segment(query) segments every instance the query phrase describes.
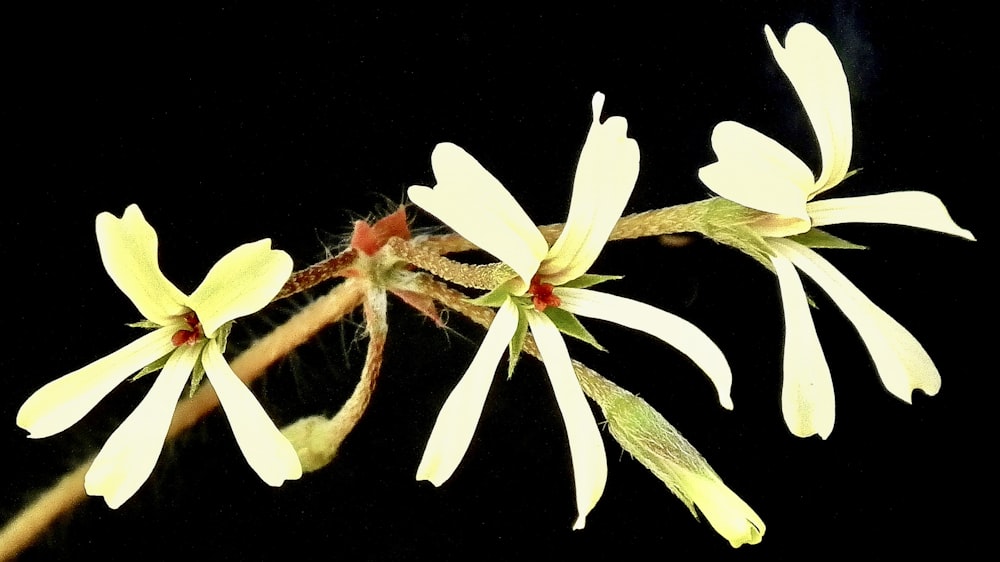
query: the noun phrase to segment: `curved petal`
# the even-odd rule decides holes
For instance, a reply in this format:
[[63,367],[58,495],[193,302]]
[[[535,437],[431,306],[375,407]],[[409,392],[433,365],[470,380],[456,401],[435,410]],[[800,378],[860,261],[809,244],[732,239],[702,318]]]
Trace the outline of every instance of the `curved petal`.
[[732,381],[732,374],[726,358],[716,344],[698,328],[689,322],[665,311],[637,301],[588,289],[556,288],[555,293],[561,300],[561,308],[578,315],[612,322],[650,334],[682,352],[709,376],[716,388],[720,402],[727,409],[733,408],[730,392]]
[[785,337],[783,357],[782,413],[787,426],[795,436],[806,437],[817,434],[824,439],[828,438],[833,429],[835,420],[835,398],[831,375],[811,315],[805,292],[792,262],[784,258],[772,257],[772,261],[778,278],[785,321]]
[[805,209],[807,197],[814,187],[812,172],[800,159],[779,143],[754,129],[733,121],[726,121],[718,124],[713,131],[711,143],[719,161],[699,169],[699,179],[710,189],[721,197],[753,209],[799,219],[808,225],[808,215]]
[[223,356],[216,340],[209,340],[202,356],[203,365],[222,406],[241,450],[250,465],[263,481],[272,486],[279,486],[286,480],[293,480],[302,477],[302,468],[295,450],[289,442],[280,432],[251,392],[232,370]]
[[265,239],[242,245],[227,254],[214,265],[187,302],[197,315],[206,336],[210,338],[219,327],[231,320],[257,312],[269,303],[289,278],[293,265],[291,257],[285,252],[271,249],[271,239]]
[[761,541],[766,528],[762,520],[749,505],[730,489],[715,475],[708,476],[691,472],[682,474],[682,486],[718,534],[726,538],[734,548],[747,544],[757,544]]
[[29,431],[31,438],[44,438],[60,432],[75,424],[112,390],[129,376],[145,366],[164,356],[174,349],[171,339],[177,328],[167,326],[149,333],[119,350],[84,367],[48,383],[29,397],[21,407],[16,417],[17,425]]
[[950,234],[974,241],[975,238],[971,232],[958,226],[952,218],[939,198],[929,193],[916,191],[904,191],[857,197],[829,199],[807,203],[807,209],[814,226],[847,223],[875,223],[894,224],[919,228]]
[[184,303],[187,297],[163,275],[158,264],[158,240],[155,230],[147,223],[137,205],[132,204],[127,208],[120,219],[107,212],[101,213],[96,220],[96,231],[102,260],[109,275],[122,292],[128,297],[144,317],[158,324],[165,325],[175,317],[187,312]]
[[869,351],[884,385],[889,392],[910,404],[913,389],[919,389],[930,395],[934,395],[939,391],[941,384],[940,376],[930,357],[916,339],[902,326],[876,305],[834,267],[817,253],[797,243],[787,240],[775,239],[768,242],[779,255],[788,259],[813,280],[826,292],[854,325]]
[[566,225],[539,270],[550,284],[558,285],[578,277],[588,271],[602,250],[614,226],[622,214],[635,185],[639,170],[639,150],[636,141],[627,137],[627,121],[621,117],[611,117],[601,124],[600,118],[605,96],[599,92],[594,95],[592,103],[593,121],[580,156],[575,176],[573,193]]
[[574,475],[578,516],[573,529],[584,529],[586,516],[593,508],[603,493],[607,477],[607,462],[603,442],[590,407],[575,375],[565,343],[557,328],[545,315],[533,310],[527,310],[529,325],[546,369],[567,430]]
[[410,186],[408,196],[415,204],[436,217],[459,234],[510,266],[527,284],[535,274],[542,259],[548,250],[548,245],[535,225],[516,201],[497,179],[484,169],[481,164],[461,148],[451,143],[442,143],[437,145],[432,155],[432,166],[438,183],[433,189],[423,186]]
[[501,356],[512,338],[517,327],[519,311],[509,298],[501,306],[471,364],[444,404],[438,416],[417,471],[416,480],[430,480],[436,487],[441,485],[454,473],[470,444],[481,414]]
[[810,198],[840,183],[849,171],[853,140],[850,95],[842,63],[833,47],[825,36],[809,24],[799,23],[792,27],[786,36],[785,47],[781,46],[770,27],[765,25],[765,34],[778,64],[791,82],[799,97],[813,126],[820,148],[823,164],[822,170],[809,197]]
[[148,393],[137,407],[113,433],[93,462],[85,477],[85,489],[90,496],[104,496],[109,507],[115,509],[131,497],[149,477],[159,456],[180,394],[204,345],[200,344],[193,346],[179,346],[170,357]]

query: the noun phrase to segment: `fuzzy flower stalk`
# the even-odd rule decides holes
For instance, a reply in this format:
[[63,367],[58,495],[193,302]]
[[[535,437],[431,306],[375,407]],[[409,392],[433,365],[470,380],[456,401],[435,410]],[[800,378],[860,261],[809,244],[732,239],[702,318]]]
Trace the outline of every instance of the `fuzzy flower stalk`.
[[412,201],[474,244],[501,260],[503,265],[495,269],[494,289],[476,303],[499,308],[482,344],[466,372],[441,409],[417,471],[417,478],[441,486],[453,473],[468,449],[503,351],[509,348],[511,374],[529,330],[536,342],[565,424],[573,466],[578,516],[573,528],[583,528],[588,514],[603,493],[607,474],[606,454],[595,420],[575,375],[562,332],[597,346],[596,342],[575,315],[605,320],[644,331],[677,348],[710,376],[723,406],[730,408],[731,371],[721,351],[703,332],[681,318],[639,302],[587,288],[615,277],[588,274],[628,201],[638,175],[639,153],[637,142],[627,136],[627,121],[620,116],[599,121],[605,97],[599,93],[593,97],[591,127],[579,158],[567,223],[550,248],[541,232],[502,184],[461,148],[449,143],[439,144],[431,155],[436,187],[412,186],[407,193]]
[[158,264],[158,237],[137,206],[131,204],[120,218],[104,212],[97,217],[96,228],[101,257],[110,277],[146,319],[134,326],[153,330],[127,346],[80,369],[48,383],[29,397],[17,413],[17,424],[30,432],[29,438],[44,438],[60,432],[75,424],[120,383],[137,372],[142,376],[160,370],[147,395],[109,438],[86,474],[85,489],[89,495],[104,497],[110,508],[116,508],[130,498],[150,475],[159,457],[179,395],[190,377],[193,391],[206,373],[227,416],[239,446],[252,469],[271,487],[301,476],[301,466],[291,445],[280,433],[249,389],[238,379],[222,354],[233,319],[254,313],[267,305],[289,277],[293,260],[284,252],[271,250],[269,238],[240,246],[219,260],[193,294],[186,295],[163,276]]
[[845,223],[883,223],[922,228],[974,240],[973,234],[954,223],[940,199],[926,192],[908,191],[856,197],[813,200],[849,177],[853,141],[850,95],[844,69],[830,41],[812,26],[801,22],[789,30],[783,47],[769,26],[765,28],[766,38],[778,64],[792,84],[812,124],[820,150],[823,165],[817,177],[802,160],[773,139],[749,127],[730,121],[717,124],[711,138],[718,161],[699,169],[701,182],[723,198],[713,219],[723,222],[723,214],[742,234],[742,241],[732,244],[770,265],[777,275],[785,317],[784,374],[781,409],[788,428],[797,436],[829,436],[834,426],[834,391],[828,366],[814,326],[797,268],[826,292],[857,329],[887,390],[908,404],[915,389],[934,396],[942,383],[934,363],[917,340],[812,248],[861,248],[816,228]]

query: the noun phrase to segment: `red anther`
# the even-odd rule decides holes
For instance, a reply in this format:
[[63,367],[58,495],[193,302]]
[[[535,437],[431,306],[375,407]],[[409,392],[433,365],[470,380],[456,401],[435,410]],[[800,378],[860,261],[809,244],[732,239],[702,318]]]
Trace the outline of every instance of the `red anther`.
[[185,344],[190,346],[197,342],[199,338],[197,331],[185,330],[178,330],[172,337],[172,342],[175,347],[178,347]]
[[532,301],[535,309],[540,312],[544,311],[547,307],[551,306],[556,307],[560,306],[561,302],[558,296],[554,294],[554,286],[551,284],[540,282],[538,274],[532,278],[528,293],[532,295]]
[[202,328],[199,320],[196,314],[192,311],[183,316],[185,322],[191,329],[189,330],[183,329],[176,332],[172,337],[172,343],[176,346],[185,345],[193,345],[199,341],[203,336]]

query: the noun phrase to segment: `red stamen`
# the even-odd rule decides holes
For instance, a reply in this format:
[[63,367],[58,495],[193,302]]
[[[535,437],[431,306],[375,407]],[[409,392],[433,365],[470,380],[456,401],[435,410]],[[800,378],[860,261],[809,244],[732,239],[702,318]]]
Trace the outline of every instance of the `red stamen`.
[[192,329],[188,330],[183,329],[177,331],[172,337],[171,341],[175,347],[182,345],[193,345],[199,341],[203,336],[202,328],[199,320],[197,316],[194,312],[189,312],[183,316],[186,323]]
[[558,307],[562,303],[558,296],[554,294],[554,285],[541,282],[537,274],[532,278],[528,293],[532,295],[532,300],[534,307],[537,311],[542,312],[549,306]]

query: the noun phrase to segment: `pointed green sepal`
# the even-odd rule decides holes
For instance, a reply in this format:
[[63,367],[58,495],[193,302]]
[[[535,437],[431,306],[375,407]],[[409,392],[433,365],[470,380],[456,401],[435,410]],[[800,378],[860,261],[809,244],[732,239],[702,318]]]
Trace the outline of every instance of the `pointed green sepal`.
[[224,324],[218,328],[214,337],[214,338],[218,343],[221,353],[225,353],[229,336],[233,325],[233,321],[231,321]]
[[469,299],[468,302],[478,306],[497,308],[503,304],[510,295],[512,285],[516,282],[513,280],[509,280],[489,292],[474,299]]
[[205,374],[205,370],[200,358],[195,364],[191,376],[190,386],[188,396],[192,398],[200,385]]
[[156,329],[162,327],[161,325],[153,322],[149,320],[144,319],[137,322],[125,324],[129,327],[149,329]]
[[623,276],[617,275],[584,274],[577,278],[560,285],[560,287],[575,288],[588,288],[607,281],[623,279]]
[[548,306],[542,313],[550,319],[560,332],[585,342],[602,351],[607,351],[604,347],[599,344],[574,315],[565,310],[552,306]]
[[167,353],[166,355],[144,367],[129,379],[131,383],[146,375],[160,370],[166,363],[171,353]]
[[855,244],[816,228],[812,229],[802,234],[786,237],[791,240],[810,248],[835,249],[858,249],[863,250],[868,249],[866,246]]
[[518,306],[518,323],[514,334],[509,345],[509,356],[508,379],[512,378],[515,367],[523,348],[528,331],[528,324],[526,314],[522,308]]

